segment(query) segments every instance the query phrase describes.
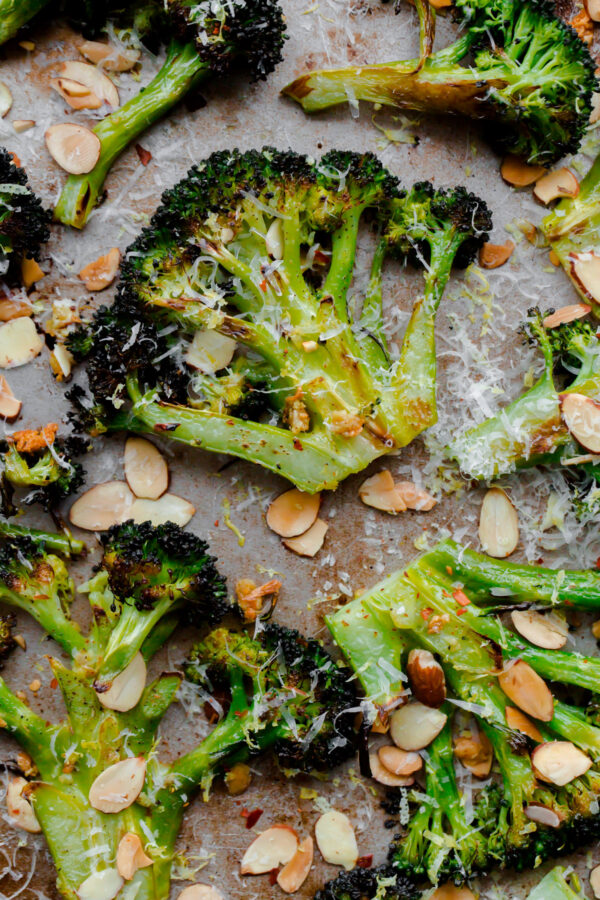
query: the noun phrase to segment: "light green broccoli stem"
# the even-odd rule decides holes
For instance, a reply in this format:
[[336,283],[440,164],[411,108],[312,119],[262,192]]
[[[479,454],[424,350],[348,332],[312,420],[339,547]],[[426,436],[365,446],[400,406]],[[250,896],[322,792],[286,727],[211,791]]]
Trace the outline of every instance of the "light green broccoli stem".
[[362,332],[357,336],[363,360],[374,371],[389,366],[389,358],[383,326],[382,270],[387,251],[387,242],[380,238],[374,252],[369,283],[363,304],[359,324]]
[[0,728],[13,736],[34,761],[43,778],[57,777],[62,768],[62,761],[59,756],[60,750],[69,739],[68,730],[60,726],[50,725],[11,692],[4,680],[0,676]]
[[566,879],[566,870],[561,867],[557,867],[545,876],[542,880],[529,894],[526,900],[586,900],[578,889],[578,879],[572,875],[576,883],[576,890],[572,889]]
[[59,553],[67,558],[83,554],[87,550],[84,542],[73,538],[67,529],[64,534],[54,533],[17,525],[4,521],[0,521],[0,535],[6,537],[29,537],[36,541],[42,542],[48,551]]
[[0,44],[4,43],[16,35],[20,28],[26,24],[40,11],[48,5],[49,0],[3,0],[0,3]]
[[21,609],[29,614],[65,651],[72,658],[78,651],[83,650],[86,644],[86,638],[81,632],[78,625],[65,613],[59,592],[55,585],[40,584],[40,594],[45,591],[45,596],[30,597],[9,589],[4,583],[0,583],[0,600],[10,605]]
[[194,43],[182,44],[173,40],[169,46],[165,62],[157,74],[147,87],[117,110],[100,121],[93,130],[100,140],[101,148],[98,161],[90,173],[69,176],[60,197],[55,210],[55,219],[77,228],[83,228],[90,214],[101,198],[105,179],[114,161],[136,138],[167,113],[210,71],[199,56]]

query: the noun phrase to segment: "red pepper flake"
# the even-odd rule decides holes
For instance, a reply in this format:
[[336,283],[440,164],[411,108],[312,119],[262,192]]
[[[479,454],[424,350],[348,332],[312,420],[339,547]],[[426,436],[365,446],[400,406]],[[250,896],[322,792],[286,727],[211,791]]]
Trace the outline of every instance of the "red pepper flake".
[[356,864],[358,868],[367,869],[371,867],[373,862],[373,854],[363,856],[359,857]]
[[433,610],[432,609],[427,607],[421,610],[420,614],[424,621],[427,621],[431,616],[433,612]]
[[219,521],[217,518],[214,523],[214,527],[219,527]]
[[455,600],[460,606],[465,607],[469,605],[471,601],[469,599],[463,591],[458,589],[453,592],[453,596]]
[[58,682],[56,678],[52,678],[51,682],[50,683],[50,688],[54,690],[58,687]]
[[263,813],[263,809],[257,808],[250,811],[244,807],[241,812],[241,816],[246,819],[246,829],[250,829],[256,825]]
[[303,450],[303,446],[300,440],[296,438],[295,438],[293,442],[294,448],[301,451]]
[[276,884],[277,883],[277,879],[280,869],[278,868],[274,868],[269,874],[269,882],[272,886]]
[[447,565],[446,567],[446,571],[448,575],[452,575],[453,574],[453,570],[451,566]]
[[267,292],[268,284],[267,280],[265,278],[260,282],[259,286],[262,291],[266,293]]
[[17,154],[11,151],[9,151],[9,155],[15,165],[20,167],[21,163],[20,159]]
[[600,557],[598,557],[596,561],[595,566],[598,568],[600,568]]
[[465,614],[466,610],[464,608],[456,611],[456,615],[459,616],[461,616]]
[[136,144],[135,149],[142,165],[146,167],[153,158],[151,152],[144,148],[140,144]]

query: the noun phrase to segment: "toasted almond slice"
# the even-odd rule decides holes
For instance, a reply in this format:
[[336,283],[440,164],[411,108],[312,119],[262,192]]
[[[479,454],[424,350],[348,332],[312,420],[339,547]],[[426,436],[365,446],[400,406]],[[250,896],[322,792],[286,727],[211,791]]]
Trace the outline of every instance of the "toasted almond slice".
[[590,886],[592,889],[595,898],[600,898],[600,865],[593,868],[590,873]]
[[407,751],[416,751],[421,750],[428,746],[431,742],[442,730],[447,720],[447,715],[437,709],[426,706],[419,702],[411,702],[393,712],[390,721],[390,734],[393,741],[400,748]]
[[375,781],[389,787],[406,787],[411,786],[414,782],[414,778],[410,776],[400,776],[393,773],[385,767],[377,753],[371,752],[369,756],[371,775]]
[[600,453],[600,403],[585,395],[576,393],[567,393],[560,396],[562,417],[570,433],[578,442],[583,447],[588,451],[595,454]]
[[516,187],[526,187],[538,181],[544,175],[545,170],[542,166],[536,165],[529,165],[520,158],[509,154],[502,162],[500,171],[503,179],[509,184]]
[[436,505],[438,501],[423,489],[417,487],[413,482],[407,481],[395,483],[396,490],[400,495],[405,504],[407,509],[419,511],[429,511]]
[[89,90],[86,86],[67,78],[51,79],[50,85],[69,105],[73,110],[88,109],[97,109],[102,106],[102,100]]
[[78,48],[81,54],[92,63],[97,64],[101,64],[102,68],[108,71],[113,71],[122,72],[131,70],[139,60],[141,55],[139,50],[131,49],[123,50],[106,43],[91,41],[84,41]]
[[600,302],[600,255],[592,251],[577,253],[571,253],[569,256],[570,268],[572,277],[586,297],[593,301]]
[[3,375],[0,375],[0,418],[12,423],[19,415],[22,405],[21,401],[15,397],[7,381]]
[[321,494],[309,494],[294,488],[278,496],[270,505],[267,511],[266,520],[268,527],[281,537],[286,538],[296,537],[308,531],[314,524],[317,518],[321,501]]
[[31,287],[38,281],[46,275],[35,259],[25,257],[21,263],[21,275],[23,284],[27,291]]
[[467,769],[477,778],[487,778],[490,774],[493,762],[493,747],[484,732],[480,731],[476,736],[458,736],[454,742],[454,754]]
[[64,78],[81,84],[100,99],[115,108],[119,106],[119,95],[116,86],[102,70],[93,65],[77,60],[70,60],[63,63],[60,73]]
[[407,673],[413,694],[418,701],[430,707],[439,708],[446,698],[446,685],[444,672],[440,664],[429,651],[419,648],[410,651],[407,663]]
[[314,853],[314,847],[312,838],[308,835],[300,844],[296,852],[290,861],[282,868],[277,877],[277,883],[284,892],[289,893],[294,893],[300,888],[308,876],[313,861]]
[[105,531],[113,525],[118,524],[128,518],[127,514],[131,509],[134,501],[134,497],[126,483],[122,481],[111,481],[96,485],[80,496],[71,507],[69,513],[69,518],[72,524],[85,530],[96,531]]
[[232,361],[237,345],[235,340],[212,329],[196,331],[192,342],[184,357],[187,365],[205,374],[213,374],[227,367]]
[[30,833],[40,833],[41,829],[32,806],[30,802],[22,795],[23,788],[27,787],[28,783],[26,779],[20,776],[16,776],[9,779],[6,792],[6,803],[8,816],[11,824],[14,826]]
[[285,539],[282,542],[286,547],[301,556],[308,557],[314,557],[322,547],[329,526],[324,520],[317,518],[313,525],[303,534],[293,538]]
[[508,240],[504,245],[487,243],[482,245],[479,252],[479,260],[480,264],[483,268],[494,269],[505,264],[511,256],[515,248],[514,241]]
[[407,506],[400,491],[395,484],[389,470],[382,470],[364,481],[359,488],[359,496],[362,502],[366,505],[393,515],[406,510]]
[[537,746],[532,753],[532,763],[535,771],[542,779],[558,786],[564,786],[587,772],[592,765],[592,760],[582,751],[569,741],[550,741]]
[[119,675],[115,677],[109,689],[97,694],[99,702],[106,708],[121,712],[125,712],[134,708],[140,699],[145,688],[147,671],[143,656],[138,652],[127,666]]
[[600,22],[600,0],[584,0],[584,6],[587,13],[590,19],[595,22]]
[[0,327],[0,368],[5,369],[19,367],[33,360],[42,350],[44,346],[44,341],[37,331],[33,322],[30,318],[22,317],[10,321]]
[[74,357],[66,347],[64,343],[56,343],[53,350],[50,354],[50,365],[52,370],[58,381],[65,381],[69,379],[71,374],[74,362]]
[[93,808],[105,813],[118,813],[131,806],[140,794],[143,786],[146,774],[146,761],[142,755],[122,760],[110,766],[97,776],[90,788],[88,796],[90,804]]
[[169,472],[166,460],[157,448],[149,441],[144,438],[134,436],[127,439],[124,452],[124,471],[126,480],[135,496],[140,498],[156,500],[167,491],[169,480]]
[[117,870],[120,876],[126,881],[130,881],[139,869],[148,867],[153,864],[153,860],[147,856],[143,849],[141,841],[138,835],[132,832],[130,832],[122,836],[118,846],[116,858]]
[[525,816],[530,820],[543,825],[554,828],[560,827],[562,821],[560,816],[552,809],[541,804],[533,803],[524,808]]
[[479,523],[479,536],[483,549],[489,555],[496,558],[505,558],[512,554],[518,545],[519,537],[519,528],[517,512],[504,491],[498,488],[493,488],[487,491],[482,504]]
[[118,248],[113,248],[106,254],[101,256],[84,267],[79,273],[80,280],[84,282],[86,289],[91,292],[101,291],[110,285],[114,280],[117,274],[121,257],[120,252]]
[[556,199],[567,197],[576,197],[579,193],[580,188],[579,181],[571,171],[565,167],[561,168],[543,175],[536,183],[533,193],[538,200],[546,205]]
[[276,218],[271,224],[266,234],[265,239],[266,248],[269,255],[274,259],[279,260],[283,258],[283,234],[282,223],[280,219]]
[[524,610],[516,610],[511,613],[511,618],[514,626],[521,636],[536,646],[546,649],[560,649],[567,643],[568,624],[554,613],[543,614],[536,611]]
[[77,890],[77,894],[80,900],[113,900],[122,888],[124,883],[123,879],[116,869],[104,869],[95,872],[86,879],[82,883]]
[[591,312],[591,307],[582,303],[575,303],[560,308],[553,313],[545,317],[543,321],[544,327],[548,329],[554,328],[562,324],[571,322],[584,317]]
[[509,728],[519,731],[537,742],[542,743],[544,739],[543,736],[535,724],[523,713],[519,710],[512,707],[507,706],[505,712],[506,721]]
[[282,865],[286,865],[294,856],[298,848],[298,836],[294,829],[284,824],[278,824],[269,828],[264,832],[257,836],[247,849],[242,860],[240,871],[242,875],[247,874],[255,875],[270,872]]
[[319,817],[315,825],[315,835],[318,848],[324,860],[329,863],[342,866],[347,870],[352,869],[356,864],[358,857],[358,849],[354,829],[348,817],[343,813],[335,809],[331,809]]
[[136,498],[126,512],[122,521],[130,519],[137,523],[149,521],[155,526],[172,522],[182,527],[188,524],[196,512],[196,508],[187,500],[171,493],[166,493],[156,500]]
[[422,769],[423,763],[423,759],[418,753],[405,751],[393,745],[386,745],[379,748],[378,753],[379,758],[382,764],[388,771],[397,776],[406,777],[414,774]]
[[13,100],[11,92],[6,84],[0,81],[0,118],[5,117],[12,107]]
[[206,884],[198,883],[184,888],[178,895],[176,900],[225,900],[223,894],[218,890],[212,886]]
[[476,897],[470,889],[463,887],[458,887],[454,885],[448,884],[436,889],[434,893],[430,896],[429,900],[476,900]]
[[517,660],[509,662],[498,676],[499,683],[506,696],[525,713],[539,720],[546,722],[551,721],[554,715],[554,703],[552,695],[544,680],[523,660]]
[[61,123],[51,126],[45,133],[46,146],[50,154],[62,169],[71,174],[83,174],[88,173],[93,169],[99,158],[101,149],[100,140],[91,130],[83,126],[71,123]]
[[21,317],[31,317],[33,314],[33,309],[31,303],[22,300],[0,299],[0,322],[6,322]]

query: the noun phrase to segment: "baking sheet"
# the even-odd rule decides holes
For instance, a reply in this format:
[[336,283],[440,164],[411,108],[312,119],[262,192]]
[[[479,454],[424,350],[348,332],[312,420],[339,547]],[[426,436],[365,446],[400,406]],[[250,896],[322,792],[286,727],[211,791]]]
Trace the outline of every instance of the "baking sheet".
[[[140,139],[153,158],[145,168],[132,148],[119,160],[107,182],[108,197],[82,234],[55,227],[43,267],[48,273],[35,294],[48,316],[53,298],[68,297],[93,306],[110,299],[111,291],[87,296],[75,273],[113,245],[125,249],[159,201],[162,190],[184,175],[190,165],[217,149],[259,147],[266,143],[317,155],[334,147],[374,151],[407,184],[426,178],[438,185],[463,183],[484,198],[494,211],[493,241],[503,244],[515,219],[541,220],[541,212],[527,194],[508,190],[498,176],[499,160],[470,123],[375,112],[365,104],[358,113],[342,107],[309,119],[299,107],[279,97],[278,89],[306,68],[407,57],[418,50],[416,13],[407,4],[397,17],[377,0],[281,0],[290,26],[284,62],[266,84],[248,85],[240,78],[202,88],[207,106],[193,113],[183,107]],[[277,619],[326,639],[322,616],[340,599],[367,587],[445,532],[475,544],[481,489],[442,495],[438,506],[428,514],[407,513],[394,519],[363,507],[356,493],[364,474],[349,479],[336,493],[324,496],[323,513],[330,526],[324,548],[313,561],[294,557],[266,527],[263,515],[270,499],[287,486],[284,481],[240,460],[224,468],[225,458],[162,443],[171,467],[172,491],[192,500],[198,511],[190,527],[208,539],[232,588],[237,578],[280,577],[283,582]],[[459,422],[477,420],[515,394],[537,358],[515,338],[514,328],[532,303],[557,306],[576,300],[564,274],[548,265],[548,255],[522,240],[509,264],[498,271],[453,278],[440,316],[438,337],[440,425],[428,436],[429,458],[421,441],[385,462],[394,474],[437,487],[437,451]],[[233,799],[217,784],[207,805],[196,799],[186,815],[178,846],[192,863],[206,862],[198,880],[213,882],[229,900],[284,896],[266,877],[240,879],[237,865],[252,837],[241,814],[242,807],[264,809],[258,828],[285,821],[303,835],[310,833],[325,801],[347,812],[356,828],[360,853],[383,862],[391,835],[379,804],[384,792],[372,782],[361,780],[355,762],[320,782],[304,777],[290,781],[263,758],[253,762],[254,782],[245,795]],[[43,136],[47,126],[63,120],[94,124],[90,113],[68,111],[49,83],[61,61],[78,58],[76,34],[56,22],[48,30],[30,30],[36,51],[28,52],[14,43],[3,51],[0,76],[13,90],[14,108],[0,123],[0,142],[18,154],[35,188],[50,205],[56,200],[64,177],[45,151]],[[571,522],[563,522],[563,531],[539,529],[548,500],[548,482],[533,474],[506,482],[522,517],[519,557],[590,565],[600,554],[595,533],[580,534]],[[15,831],[0,817],[0,897],[29,899],[58,896],[43,839]],[[62,714],[44,655],[57,652],[26,617],[19,616],[19,631],[27,637],[27,654],[17,650],[2,673],[13,688],[25,690],[33,708],[52,719]],[[9,373],[11,387],[25,402],[19,427],[36,427],[51,419],[64,422],[67,409],[62,388],[52,380],[45,351],[35,362]],[[188,750],[206,731],[205,721],[189,690],[163,721],[161,754],[168,758]],[[386,277],[386,307],[400,337],[421,276],[390,265]],[[88,485],[121,476],[122,438],[98,442],[95,455],[87,460]],[[523,898],[538,875],[502,875],[481,883],[482,899]],[[192,636],[179,632],[152,669],[169,668],[181,661]],[[314,869],[297,897],[308,898],[338,870],[321,862],[316,852]],[[87,536],[91,551],[86,563],[75,566],[78,584],[100,556],[93,536]],[[118,79],[122,102],[140,87],[127,73]],[[583,870],[600,856],[593,847],[571,859]],[[10,124],[15,118],[35,118],[36,127],[19,136]],[[244,537],[243,547],[224,521],[224,501],[230,502],[232,521]],[[159,62],[146,53],[141,74],[142,83],[148,82]],[[1,738],[0,760],[14,758],[15,744]],[[317,800],[300,800],[301,786],[318,791]],[[74,617],[85,618],[85,601],[76,601]],[[367,259],[370,237],[361,236],[361,254]],[[34,676],[43,686],[35,696],[28,688]],[[39,514],[28,515],[29,524],[47,524]],[[439,21],[440,44],[451,29]],[[8,868],[18,868],[18,879],[5,874]],[[173,897],[186,884],[173,882]],[[418,134],[418,144],[402,142]]]

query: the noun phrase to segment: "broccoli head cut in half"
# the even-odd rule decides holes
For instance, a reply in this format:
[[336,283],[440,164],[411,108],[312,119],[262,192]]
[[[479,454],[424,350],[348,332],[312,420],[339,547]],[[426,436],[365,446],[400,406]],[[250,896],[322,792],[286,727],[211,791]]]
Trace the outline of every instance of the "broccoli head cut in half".
[[550,164],[568,153],[577,151],[589,121],[592,96],[596,88],[595,64],[586,45],[573,29],[556,16],[553,4],[547,0],[456,0],[452,7],[460,29],[456,41],[438,52],[432,53],[434,13],[426,2],[417,4],[421,21],[422,49],[420,59],[305,73],[285,88],[283,92],[301,104],[306,111],[315,112],[338,104],[363,100],[379,104],[439,114],[454,113],[486,122],[486,133],[501,150],[523,156],[532,163]]
[[21,282],[21,267],[24,259],[38,259],[40,245],[49,239],[50,214],[43,208],[40,200],[29,187],[27,176],[24,170],[16,165],[10,153],[0,146],[0,282],[4,281],[10,285]]
[[[331,487],[385,453],[405,445],[436,420],[434,327],[436,312],[453,264],[466,265],[486,238],[492,220],[484,202],[460,188],[444,191],[422,184],[405,193],[375,156],[334,151],[319,160],[266,148],[261,151],[216,153],[165,195],[148,228],[128,250],[116,304],[99,310],[91,324],[71,334],[67,345],[77,359],[86,359],[91,398],[77,389],[71,393],[85,428],[93,433],[122,429],[163,435],[186,444],[247,459],[288,478],[301,489],[312,492]],[[423,265],[425,288],[415,304],[399,358],[392,359],[387,346],[382,307],[382,267],[387,253]],[[355,311],[349,300],[360,222],[366,212],[377,218],[379,235],[361,311]]]

